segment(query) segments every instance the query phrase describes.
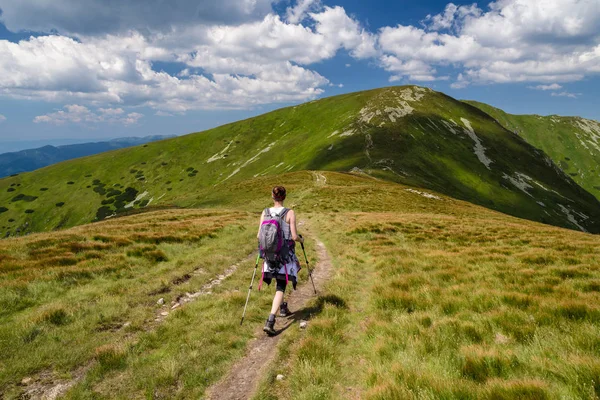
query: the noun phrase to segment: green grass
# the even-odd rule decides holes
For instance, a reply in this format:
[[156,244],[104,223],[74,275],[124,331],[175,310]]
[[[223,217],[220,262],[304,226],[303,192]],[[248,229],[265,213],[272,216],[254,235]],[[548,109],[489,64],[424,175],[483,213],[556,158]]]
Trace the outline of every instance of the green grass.
[[[356,168],[379,179],[425,188],[519,217],[579,230],[570,219],[574,218],[580,226],[591,232],[600,232],[600,202],[576,185],[571,178],[547,164],[544,154],[520,138],[500,126],[490,116],[471,106],[434,91],[411,86],[387,88],[343,95],[286,108],[203,132],[64,162],[35,171],[0,180],[0,215],[0,227],[2,236],[54,230],[83,224],[113,216],[153,209],[180,207],[213,207],[221,205],[210,198],[241,195],[234,188],[256,178],[303,170],[326,170],[346,172]],[[488,169],[475,154],[476,143],[468,134],[463,120],[468,120],[491,163]],[[389,108],[413,110],[401,118]],[[518,189],[524,183],[531,188]]]
[[[307,253],[315,264],[314,237],[326,242],[335,270],[325,289],[311,303],[312,316],[307,329],[288,328],[280,343],[277,360],[269,369],[256,397],[262,399],[364,398],[369,399],[416,398],[481,399],[595,398],[599,393],[600,364],[597,359],[600,343],[600,245],[598,237],[522,220],[435,193],[440,199],[426,198],[401,185],[350,174],[297,172],[278,177],[263,177],[233,186],[239,196],[226,196],[218,191],[204,200],[221,206],[212,210],[165,210],[123,217],[60,231],[0,241],[0,396],[11,399],[22,395],[21,379],[46,374],[66,380],[84,370],[83,378],[68,392],[66,398],[200,398],[243,354],[246,345],[263,322],[272,297],[272,290],[253,291],[244,326],[238,326],[252,269],[257,221],[260,210],[269,203],[269,187],[283,182],[290,192],[286,203],[297,210],[307,242]],[[162,309],[156,302],[164,297],[167,309],[181,295],[197,291],[236,262],[239,267],[234,274],[206,294],[172,312],[161,324],[153,320]],[[274,379],[279,372],[285,375],[283,382]],[[242,204],[255,212],[238,211]]]
[[[330,224],[322,225],[319,230],[334,257],[336,274],[328,286],[327,294],[346,306],[327,304],[323,312],[311,320],[307,330],[292,332],[256,398],[331,399],[353,398],[376,399],[470,399],[490,398],[495,399],[565,399],[596,398],[600,395],[600,364],[597,358],[600,342],[600,311],[597,293],[583,290],[591,279],[598,279],[600,255],[597,238],[519,221],[512,223],[460,216],[397,213],[351,213],[332,215]],[[279,372],[287,377],[282,382],[273,379]]]
[[468,101],[467,103],[479,108],[493,117],[508,130],[515,132],[536,147],[542,150],[552,158],[553,162],[576,182],[600,200],[600,126],[598,122],[576,117],[525,115],[513,115],[483,103]]
[[[244,260],[253,249],[254,232],[248,229],[256,216],[229,212],[167,211],[120,219],[74,229],[63,233],[43,234],[39,236],[3,241],[0,250],[1,258],[0,283],[2,289],[0,297],[2,323],[0,327],[0,393],[11,399],[19,390],[15,384],[23,378],[49,369],[63,374],[88,363],[93,366],[83,386],[103,381],[114,371],[126,371],[133,366],[128,356],[146,355],[163,340],[180,339],[181,330],[190,328],[183,316],[197,307],[222,311],[221,306],[238,307],[242,294],[229,294],[216,306],[214,297],[207,297],[171,318],[183,324],[174,332],[163,329],[149,330],[158,308],[155,301],[164,296],[167,306],[182,293],[192,291],[212,279],[234,263]],[[215,325],[207,322],[195,329],[195,335],[208,337],[207,332],[214,332]],[[230,344],[232,335],[211,338],[212,346],[221,348]],[[248,338],[251,329],[241,329],[241,344]],[[159,388],[161,375],[148,370],[148,379],[152,374]],[[251,261],[246,260],[240,266],[239,276]],[[217,355],[225,362],[230,355]],[[131,390],[129,386],[123,389],[125,394]],[[138,371],[137,376],[142,380],[142,372]],[[241,284],[233,280],[227,284]]]

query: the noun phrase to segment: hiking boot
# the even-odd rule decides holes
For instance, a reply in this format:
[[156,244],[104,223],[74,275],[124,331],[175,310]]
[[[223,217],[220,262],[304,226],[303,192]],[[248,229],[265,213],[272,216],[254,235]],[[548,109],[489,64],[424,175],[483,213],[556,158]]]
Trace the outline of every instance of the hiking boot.
[[263,329],[264,332],[271,336],[275,335],[277,333],[274,328],[275,322],[275,316],[274,314],[270,314],[269,318],[267,320]]
[[280,311],[279,313],[280,317],[286,317],[290,315],[291,315],[291,313],[287,305],[287,302],[282,302],[282,303],[280,306]]

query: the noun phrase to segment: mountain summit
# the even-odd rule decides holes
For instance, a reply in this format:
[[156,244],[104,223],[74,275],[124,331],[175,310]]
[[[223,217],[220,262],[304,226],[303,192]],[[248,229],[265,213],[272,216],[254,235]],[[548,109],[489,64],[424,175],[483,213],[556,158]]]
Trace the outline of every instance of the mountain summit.
[[274,111],[263,115],[205,131],[159,142],[64,162],[38,171],[0,180],[0,224],[9,235],[25,231],[47,230],[99,220],[133,209],[150,206],[188,206],[199,207],[215,205],[210,199],[222,193],[235,197],[236,184],[263,176],[303,170],[323,170],[349,172],[420,188],[425,188],[516,216],[559,226],[600,233],[600,203],[557,166],[549,156],[506,128],[480,109],[429,89],[415,86],[404,86],[379,89],[332,97]]

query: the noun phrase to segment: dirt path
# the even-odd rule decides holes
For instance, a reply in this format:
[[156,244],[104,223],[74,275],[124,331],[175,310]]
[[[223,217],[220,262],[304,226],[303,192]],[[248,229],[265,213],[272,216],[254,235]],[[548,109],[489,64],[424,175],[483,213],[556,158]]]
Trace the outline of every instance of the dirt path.
[[[255,393],[261,379],[267,371],[270,363],[276,355],[276,347],[284,331],[300,319],[310,317],[302,314],[302,309],[306,307],[309,300],[315,297],[311,283],[307,282],[289,295],[286,300],[293,314],[286,318],[278,317],[275,328],[280,333],[273,337],[266,336],[262,329],[262,323],[257,329],[256,338],[249,342],[245,357],[234,365],[227,376],[207,391],[207,398],[215,400],[229,400],[250,399]],[[318,295],[331,274],[332,270],[331,260],[323,243],[317,240],[318,265],[310,265],[314,269],[313,276]],[[304,266],[303,254],[299,254],[299,258]]]
[[[20,385],[23,386],[21,398],[31,400],[54,400],[64,395],[74,386],[82,380],[95,362],[92,360],[72,372],[72,378],[68,380],[59,378],[54,371],[43,371],[31,377],[24,378]],[[198,297],[211,294],[211,290],[230,277],[237,269],[240,264],[248,260],[256,257],[256,252],[254,252],[227,268],[224,272],[205,284],[196,292],[183,294],[174,301],[170,305],[164,304],[163,307],[157,309],[155,318],[148,321],[144,327],[145,331],[154,330],[168,318],[172,311],[187,304],[197,299]],[[189,279],[193,275],[205,273],[200,266],[192,272],[184,276],[185,280]],[[118,330],[126,327],[129,323],[126,324],[116,329]],[[173,283],[169,286],[175,287],[178,283]]]
[[[157,310],[154,323],[146,325],[146,330],[154,329],[159,324],[163,322],[170,314],[170,312],[188,303],[195,301],[198,297],[211,294],[214,287],[218,286],[236,272],[242,262],[256,258],[258,252],[252,252],[247,257],[232,265],[212,280],[201,287],[198,291],[191,293],[187,292],[177,297],[176,300],[172,301],[171,305],[163,304],[163,307]],[[198,268],[191,274],[187,274],[182,277],[186,280],[192,277],[191,275],[200,275],[205,273],[202,268]]]
[[319,172],[313,171],[312,174],[315,179],[316,183],[315,181],[316,186],[324,186],[327,184],[327,180],[326,176]]

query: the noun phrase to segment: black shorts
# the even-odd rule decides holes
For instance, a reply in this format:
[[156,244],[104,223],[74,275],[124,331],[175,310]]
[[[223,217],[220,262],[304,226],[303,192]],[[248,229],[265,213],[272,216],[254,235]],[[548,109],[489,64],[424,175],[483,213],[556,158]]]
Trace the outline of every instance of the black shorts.
[[[265,272],[263,280],[267,285],[271,284],[273,279],[277,280],[276,281],[276,291],[285,292],[287,284],[286,279],[286,274],[273,274]],[[292,282],[294,289],[296,288],[296,278],[292,276],[288,275],[288,280]]]

